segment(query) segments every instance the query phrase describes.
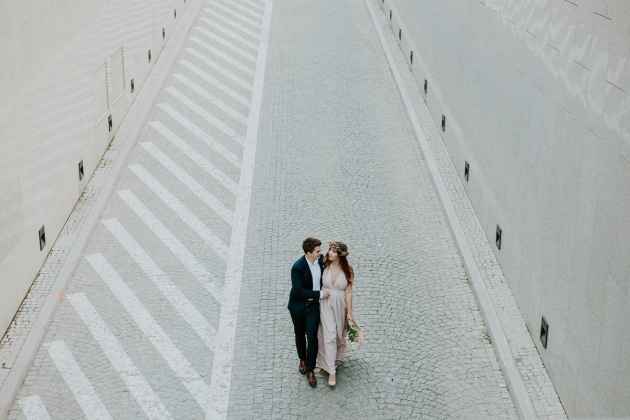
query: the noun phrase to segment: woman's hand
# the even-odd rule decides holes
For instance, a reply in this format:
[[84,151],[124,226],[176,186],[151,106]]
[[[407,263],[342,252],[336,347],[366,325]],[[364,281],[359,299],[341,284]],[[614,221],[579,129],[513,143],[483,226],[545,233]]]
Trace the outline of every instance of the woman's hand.
[[353,315],[350,313],[348,313],[347,318],[348,322],[356,323],[355,322]]

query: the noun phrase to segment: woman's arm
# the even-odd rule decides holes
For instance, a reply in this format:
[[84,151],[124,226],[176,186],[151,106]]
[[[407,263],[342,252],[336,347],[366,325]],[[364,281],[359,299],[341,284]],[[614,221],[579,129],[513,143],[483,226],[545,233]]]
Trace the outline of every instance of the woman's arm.
[[355,322],[352,313],[352,284],[348,284],[348,285],[345,290],[346,309],[347,313],[348,320]]

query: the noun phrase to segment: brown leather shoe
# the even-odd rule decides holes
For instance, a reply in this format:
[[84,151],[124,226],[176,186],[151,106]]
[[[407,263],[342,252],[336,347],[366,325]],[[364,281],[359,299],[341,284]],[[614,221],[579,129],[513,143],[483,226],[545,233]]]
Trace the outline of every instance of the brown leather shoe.
[[301,374],[306,374],[307,372],[305,361],[306,360],[300,360],[299,366],[298,369]]
[[317,384],[317,380],[315,375],[313,371],[309,371],[306,375],[308,380],[308,382],[311,387],[315,387]]

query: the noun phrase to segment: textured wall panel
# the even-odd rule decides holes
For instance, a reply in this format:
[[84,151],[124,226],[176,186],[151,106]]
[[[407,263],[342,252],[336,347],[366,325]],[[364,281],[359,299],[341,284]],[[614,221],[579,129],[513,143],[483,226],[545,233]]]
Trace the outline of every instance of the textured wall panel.
[[0,195],[0,265],[18,242],[24,233],[24,223],[21,187],[19,178],[9,186],[9,188]]

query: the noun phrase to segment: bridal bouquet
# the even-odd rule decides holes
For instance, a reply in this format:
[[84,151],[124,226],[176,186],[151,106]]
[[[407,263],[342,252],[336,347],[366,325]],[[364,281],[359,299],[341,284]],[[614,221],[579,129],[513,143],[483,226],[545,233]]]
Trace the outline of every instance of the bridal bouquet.
[[348,344],[353,348],[359,348],[362,344],[362,340],[360,336],[360,328],[353,322],[349,322],[346,326],[347,340]]

